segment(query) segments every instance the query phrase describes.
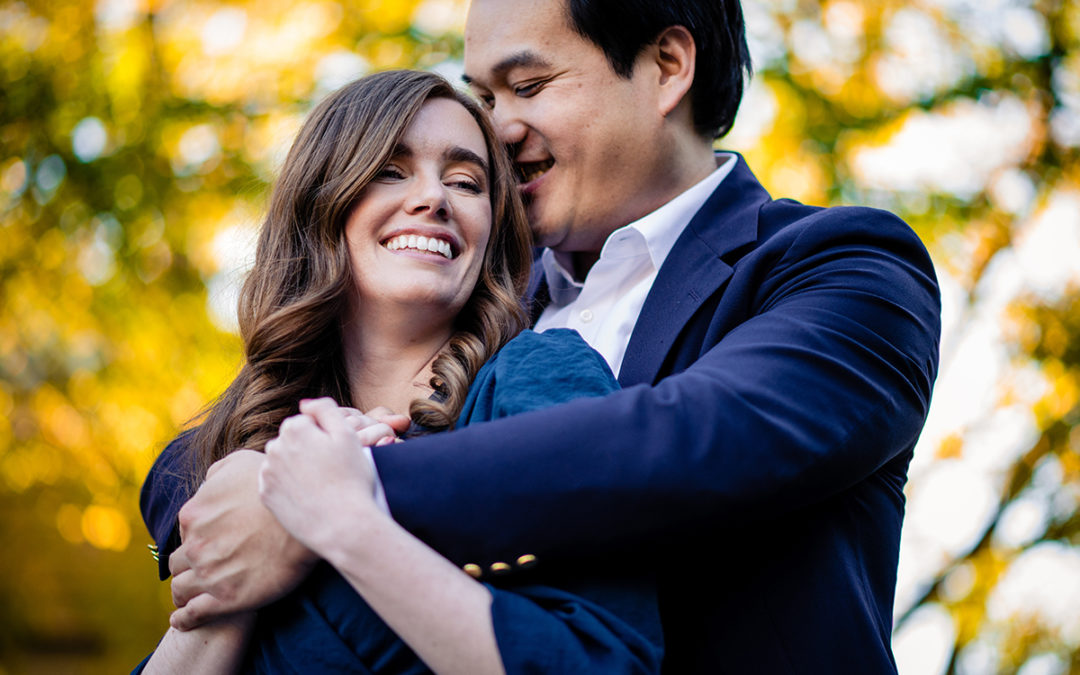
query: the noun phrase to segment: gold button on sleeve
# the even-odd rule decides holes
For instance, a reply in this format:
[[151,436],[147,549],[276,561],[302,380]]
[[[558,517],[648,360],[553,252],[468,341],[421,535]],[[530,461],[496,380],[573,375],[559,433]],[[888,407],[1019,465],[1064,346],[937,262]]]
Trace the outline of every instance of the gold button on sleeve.
[[534,567],[537,562],[536,556],[531,554],[526,554],[517,558],[516,562],[517,566],[523,569],[528,569]]
[[476,564],[471,563],[464,565],[462,569],[469,575],[475,578],[479,579],[482,575],[482,568]]
[[511,566],[504,562],[495,562],[490,565],[490,571],[495,574],[502,574],[511,571]]

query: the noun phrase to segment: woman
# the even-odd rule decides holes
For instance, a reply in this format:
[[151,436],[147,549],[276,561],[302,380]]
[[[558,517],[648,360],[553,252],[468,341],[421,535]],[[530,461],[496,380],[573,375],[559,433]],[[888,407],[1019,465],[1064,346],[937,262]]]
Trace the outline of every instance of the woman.
[[[344,404],[366,410],[378,404],[411,415],[414,432],[429,433],[589,395],[605,394],[617,386],[602,359],[570,331],[518,334],[526,323],[519,301],[528,277],[529,235],[505,153],[478,106],[434,74],[391,71],[356,81],[322,101],[305,123],[286,160],[260,235],[255,266],[241,293],[240,324],[248,362],[199,427],[181,439],[192,459],[192,486],[197,485],[213,462],[239,447],[266,451],[259,489],[265,503],[288,531],[323,560],[300,589],[254,616],[242,616],[182,634],[171,629],[146,665],[146,672],[310,671],[439,672],[655,672],[659,669],[660,640],[653,593],[649,584],[567,580],[559,586],[526,585],[504,588],[480,584],[403,530],[373,505],[371,472]],[[572,374],[556,370],[568,361],[575,365]]]

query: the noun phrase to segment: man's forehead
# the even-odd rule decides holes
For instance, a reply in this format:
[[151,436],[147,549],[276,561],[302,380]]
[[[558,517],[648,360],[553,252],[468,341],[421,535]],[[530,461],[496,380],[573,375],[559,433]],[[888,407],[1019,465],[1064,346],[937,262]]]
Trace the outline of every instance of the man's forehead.
[[550,49],[569,33],[573,33],[562,0],[472,0],[465,27],[465,44],[464,57],[467,82],[501,76],[513,68],[550,65],[553,58]]

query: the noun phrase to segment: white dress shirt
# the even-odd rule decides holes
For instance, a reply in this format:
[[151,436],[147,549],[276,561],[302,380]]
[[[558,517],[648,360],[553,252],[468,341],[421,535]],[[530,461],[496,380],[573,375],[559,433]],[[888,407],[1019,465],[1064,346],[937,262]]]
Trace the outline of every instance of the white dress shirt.
[[718,168],[705,178],[653,212],[611,233],[602,247],[599,258],[589,271],[584,282],[577,282],[549,248],[543,251],[541,260],[551,299],[534,327],[538,332],[557,327],[574,329],[606,359],[614,374],[618,376],[630,337],[646,298],[663,263],[686,226],[736,164],[735,157],[728,153],[717,153]]

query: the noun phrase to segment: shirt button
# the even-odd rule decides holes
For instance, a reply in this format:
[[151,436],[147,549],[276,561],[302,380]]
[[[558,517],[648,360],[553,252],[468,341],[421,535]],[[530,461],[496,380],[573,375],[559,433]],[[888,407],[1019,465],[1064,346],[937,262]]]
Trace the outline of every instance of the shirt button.
[[593,311],[586,309],[580,312],[580,318],[583,322],[588,323],[592,321],[594,317]]

